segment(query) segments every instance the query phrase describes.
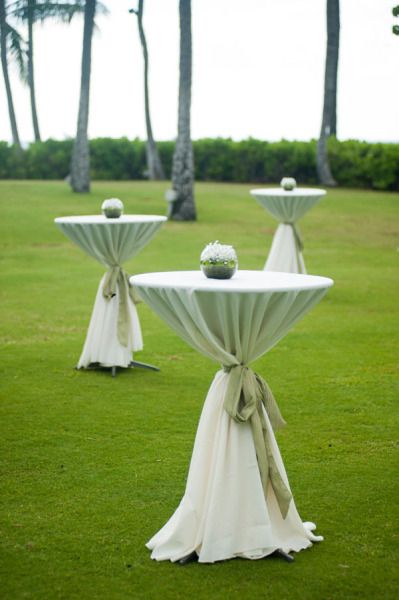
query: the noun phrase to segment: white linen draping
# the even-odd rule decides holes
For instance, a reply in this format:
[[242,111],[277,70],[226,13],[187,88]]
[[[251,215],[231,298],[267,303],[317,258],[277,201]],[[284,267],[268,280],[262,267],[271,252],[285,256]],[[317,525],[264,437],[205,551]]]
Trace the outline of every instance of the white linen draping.
[[275,188],[269,189],[255,189],[250,192],[256,199],[261,206],[280,222],[272,242],[272,245],[264,269],[270,271],[279,271],[295,273],[306,273],[305,264],[303,258],[301,244],[298,238],[299,231],[296,224],[298,220],[316,204],[326,194],[325,190],[309,188],[297,188],[291,191]]
[[[269,484],[266,502],[262,486],[250,423],[236,423],[223,408],[231,372],[217,371],[207,396],[196,436],[185,493],[179,507],[167,523],[147,544],[156,560],[176,560],[196,550],[200,562],[212,562],[239,556],[250,558],[261,558],[278,549],[298,551],[311,545],[312,541],[323,539],[312,534],[313,523],[302,523],[292,499],[287,517],[283,519],[272,488]],[[135,276],[130,279],[142,297],[183,339],[200,352],[225,366],[247,365],[263,354],[278,342],[298,320],[318,302],[332,283],[329,278],[258,271],[238,271],[232,280],[224,281],[207,279],[199,272],[153,273]],[[285,484],[289,487],[288,481],[268,415],[264,412],[274,459]]]
[[[124,262],[138,253],[152,238],[167,217],[155,215],[124,215],[117,219],[110,219],[100,215],[55,218],[55,222],[61,231],[89,255],[108,268],[121,267]],[[129,295],[127,298],[127,314],[128,318],[127,345],[122,344],[118,336],[118,321],[120,294],[119,286],[117,286],[113,297],[108,299],[104,297],[103,291],[105,274],[99,284],[83,350],[77,365],[78,368],[88,367],[91,363],[97,363],[109,367],[116,366],[127,367],[132,359],[132,353],[143,348],[141,328],[135,305]]]
[[76,368],[85,368],[94,363],[98,363],[105,367],[111,367],[116,366],[127,367],[132,360],[132,353],[143,349],[143,341],[141,327],[136,307],[133,301],[128,297],[129,322],[127,346],[122,345],[117,337],[120,290],[116,287],[116,295],[109,300],[105,299],[103,293],[103,287],[106,274],[101,280],[98,288],[83,349]]

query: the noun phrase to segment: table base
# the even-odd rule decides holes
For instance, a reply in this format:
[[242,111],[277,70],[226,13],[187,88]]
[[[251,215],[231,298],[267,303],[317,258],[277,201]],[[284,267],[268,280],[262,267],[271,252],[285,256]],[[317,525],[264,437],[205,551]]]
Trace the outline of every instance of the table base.
[[[274,557],[279,558],[289,563],[294,562],[294,557],[280,549],[277,549],[271,554],[264,558]],[[177,561],[179,565],[184,566],[190,563],[194,562],[198,562],[199,556],[195,551]]]
[[129,367],[138,367],[150,370],[159,371],[160,371],[160,368],[150,364],[137,361],[131,361],[131,364],[130,362]]
[[117,372],[117,368],[134,368],[136,367],[156,371],[160,371],[160,368],[150,364],[132,360],[126,367],[120,367],[119,365],[109,366],[105,366],[100,363],[91,363],[85,367],[76,367],[77,370],[111,370],[112,377],[115,377]]

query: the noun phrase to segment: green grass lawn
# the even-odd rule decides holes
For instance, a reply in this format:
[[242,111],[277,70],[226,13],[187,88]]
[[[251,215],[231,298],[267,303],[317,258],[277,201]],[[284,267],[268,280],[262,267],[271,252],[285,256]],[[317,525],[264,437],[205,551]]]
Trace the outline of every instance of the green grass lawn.
[[[146,348],[135,358],[158,365],[162,371],[124,370],[113,379],[108,372],[75,372],[103,267],[67,240],[52,222],[56,216],[99,213],[103,198],[120,197],[127,213],[165,213],[164,191],[168,183],[95,182],[90,195],[73,195],[63,182],[1,182],[0,187],[1,222],[1,383],[0,596],[5,599],[211,599],[335,600],[396,598],[398,589],[398,390],[399,194],[333,189],[301,222],[308,272],[332,277],[336,282],[319,305],[270,352],[255,363],[256,370],[269,382],[288,425],[277,437],[301,518],[314,521],[326,541],[296,555],[293,565],[272,558],[259,561],[234,560],[210,565],[191,564],[185,567],[151,561],[145,543],[173,513],[182,496],[197,424],[205,395],[218,366],[188,347],[142,303],[138,307]],[[252,185],[197,184],[198,223],[167,223],[151,243],[125,267],[131,273],[198,268],[200,252],[207,242],[217,240],[235,245],[241,269],[262,269],[277,223],[248,195]]]

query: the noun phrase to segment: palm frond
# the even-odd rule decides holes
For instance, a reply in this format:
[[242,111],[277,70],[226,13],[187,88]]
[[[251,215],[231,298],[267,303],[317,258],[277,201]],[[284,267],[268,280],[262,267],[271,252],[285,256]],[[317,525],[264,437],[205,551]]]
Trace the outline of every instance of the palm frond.
[[16,62],[21,80],[26,84],[28,80],[27,57],[27,46],[25,41],[19,32],[6,21],[6,34],[7,46],[10,57]]
[[33,18],[34,22],[40,21],[42,22],[48,19],[54,19],[58,21],[70,23],[75,15],[84,12],[84,2],[81,0],[74,2],[38,2],[35,4]]
[[20,21],[25,21],[28,17],[28,4],[27,0],[15,0],[8,3],[7,10],[8,15]]
[[[8,6],[8,12],[16,19],[20,21],[27,21],[30,17],[35,22],[42,22],[48,19],[54,19],[69,24],[75,15],[84,13],[85,7],[85,0],[76,0],[68,2],[62,1],[38,1],[33,5],[29,6],[28,0],[13,0]],[[96,14],[100,14],[107,15],[109,12],[106,6],[100,2],[96,3]]]

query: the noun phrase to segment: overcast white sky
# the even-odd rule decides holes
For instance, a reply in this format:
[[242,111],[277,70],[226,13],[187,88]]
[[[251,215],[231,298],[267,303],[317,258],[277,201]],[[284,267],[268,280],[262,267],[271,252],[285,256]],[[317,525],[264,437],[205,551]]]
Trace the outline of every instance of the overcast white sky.
[[[192,138],[226,136],[242,140],[250,136],[265,140],[293,139],[308,140],[318,136],[321,119],[326,35],[325,16],[326,0],[192,0],[193,54]],[[399,141],[399,37],[392,34],[392,25],[399,21],[392,16],[392,7],[398,0],[341,0],[341,36],[338,93],[338,138],[343,139],[353,138],[371,141]],[[145,137],[143,98],[142,56],[135,16],[128,14],[128,9],[136,6],[137,0],[104,0],[110,11],[109,16],[97,18],[99,29],[94,36],[93,49],[89,137]],[[75,135],[79,90],[83,19],[79,16],[71,26],[49,23],[35,26],[35,53],[37,102],[42,138],[64,139]],[[145,0],[144,22],[150,57],[151,110],[155,137],[162,140],[175,138],[177,125],[178,59],[179,40],[178,0]],[[12,85],[20,136],[26,143],[33,139],[28,91],[19,82],[16,69],[11,69]],[[4,86],[2,77],[0,87],[0,140],[11,139]]]

